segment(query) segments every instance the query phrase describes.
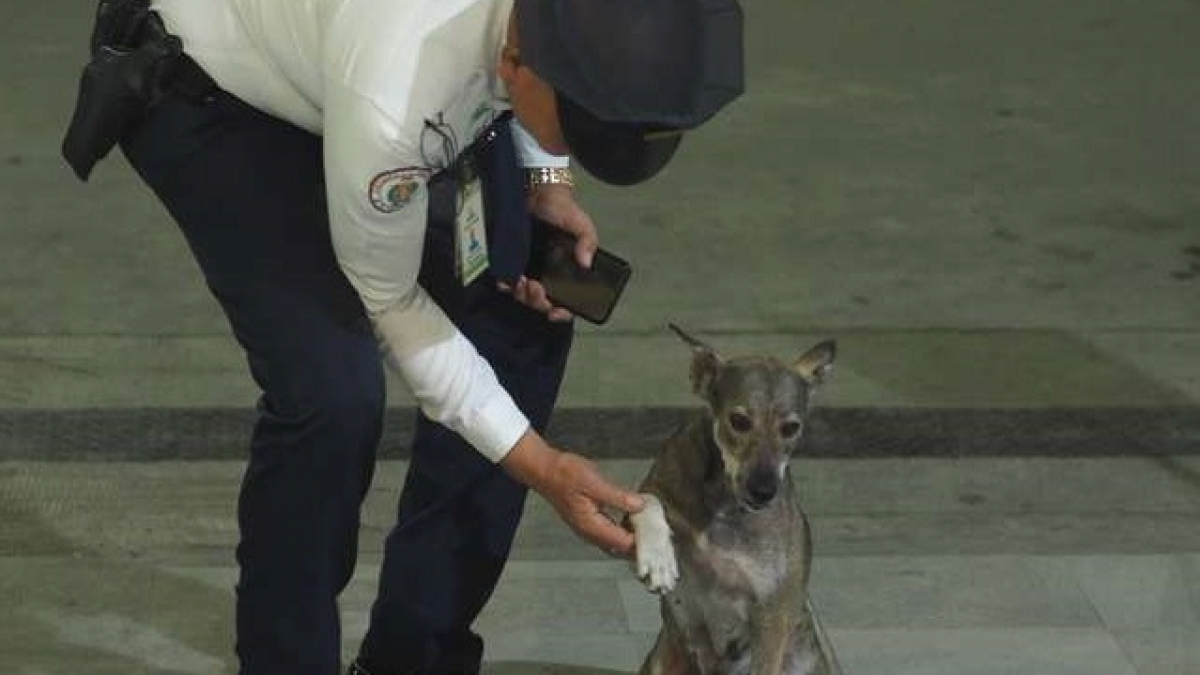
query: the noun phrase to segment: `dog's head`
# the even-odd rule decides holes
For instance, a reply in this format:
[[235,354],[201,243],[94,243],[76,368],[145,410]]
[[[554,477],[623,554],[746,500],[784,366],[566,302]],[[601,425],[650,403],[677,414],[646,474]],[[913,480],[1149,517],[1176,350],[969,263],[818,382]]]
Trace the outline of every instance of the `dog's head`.
[[823,341],[789,364],[767,356],[725,360],[711,347],[671,325],[672,329],[692,347],[691,379],[694,392],[705,401],[711,414],[711,433],[723,461],[726,477],[736,498],[746,509],[757,510],[766,507],[776,496],[790,460],[799,444],[807,422],[811,397],[818,386],[829,377],[836,352],[834,341]]

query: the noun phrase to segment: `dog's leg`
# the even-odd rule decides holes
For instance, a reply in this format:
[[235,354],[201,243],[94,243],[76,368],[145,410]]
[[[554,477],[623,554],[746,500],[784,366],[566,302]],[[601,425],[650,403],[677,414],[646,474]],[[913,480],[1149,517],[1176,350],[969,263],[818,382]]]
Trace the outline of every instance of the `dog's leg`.
[[[792,631],[791,644],[788,655],[785,660],[784,675],[830,675],[834,670],[829,659],[835,656],[827,652],[828,640],[810,604],[806,602]],[[840,667],[835,670],[840,673]]]
[[751,618],[751,675],[779,675],[783,672],[784,658],[789,645],[790,621],[787,608],[774,601],[765,607],[761,607]]
[[642,493],[646,505],[641,511],[630,516],[630,520],[635,534],[636,554],[636,574],[651,592],[661,594],[672,591],[678,578],[678,567],[671,539],[671,533],[662,504],[658,498],[651,494]]
[[648,655],[640,670],[638,675],[700,675],[697,671],[689,665],[686,654],[681,650],[676,639],[672,638],[665,626],[660,632],[653,648]]

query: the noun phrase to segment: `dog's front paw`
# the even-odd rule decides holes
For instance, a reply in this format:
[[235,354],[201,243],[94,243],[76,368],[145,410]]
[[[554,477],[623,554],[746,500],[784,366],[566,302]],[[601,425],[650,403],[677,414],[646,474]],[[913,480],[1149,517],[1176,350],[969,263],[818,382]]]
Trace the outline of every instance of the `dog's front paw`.
[[661,503],[652,495],[642,495],[645,499],[645,506],[642,511],[630,517],[635,531],[636,553],[636,574],[651,593],[664,594],[673,590],[679,577],[678,568],[670,532]]
[[673,590],[678,579],[678,570],[673,548],[668,537],[664,542],[658,540],[639,545],[637,553],[637,574],[649,591],[658,594],[664,594]]

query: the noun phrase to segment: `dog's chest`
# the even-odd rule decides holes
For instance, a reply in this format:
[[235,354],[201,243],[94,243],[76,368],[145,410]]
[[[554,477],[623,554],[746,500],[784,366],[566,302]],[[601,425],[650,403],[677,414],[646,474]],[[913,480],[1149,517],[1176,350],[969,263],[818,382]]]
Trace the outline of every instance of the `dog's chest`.
[[715,518],[707,528],[677,548],[681,570],[679,584],[672,598],[672,610],[680,626],[690,626],[694,635],[706,635],[716,652],[728,658],[749,643],[749,620],[754,607],[777,592],[788,574],[786,533],[747,526],[746,522],[735,517],[729,519]]
[[749,662],[751,637],[749,617],[754,603],[746,593],[730,592],[723,588],[707,586],[692,571],[688,563],[682,561],[681,575],[674,592],[663,599],[670,611],[674,623],[685,637],[683,641],[692,658],[702,663],[701,672],[713,672],[731,675],[742,673]]
[[743,596],[749,601],[759,601],[773,594],[787,574],[787,532],[772,532],[764,528],[747,526],[746,521],[735,516],[731,518],[717,518],[693,540],[684,552],[684,564],[697,579],[707,580],[710,586],[734,595]]

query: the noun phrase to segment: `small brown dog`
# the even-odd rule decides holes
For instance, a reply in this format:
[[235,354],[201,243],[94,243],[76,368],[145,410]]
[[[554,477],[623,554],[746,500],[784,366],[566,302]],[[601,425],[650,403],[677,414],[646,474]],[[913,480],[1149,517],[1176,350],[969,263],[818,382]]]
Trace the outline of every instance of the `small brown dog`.
[[641,675],[829,675],[832,669],[807,600],[807,589],[812,553],[808,522],[797,501],[788,466],[802,438],[813,390],[828,377],[837,349],[832,341],[821,342],[790,365],[771,358],[722,359],[712,348],[671,326],[693,349],[691,376],[693,389],[707,404],[704,410],[667,442],[639,489],[646,498],[647,508],[630,518],[636,536],[638,575],[652,592],[661,593],[662,631],[640,671]]

